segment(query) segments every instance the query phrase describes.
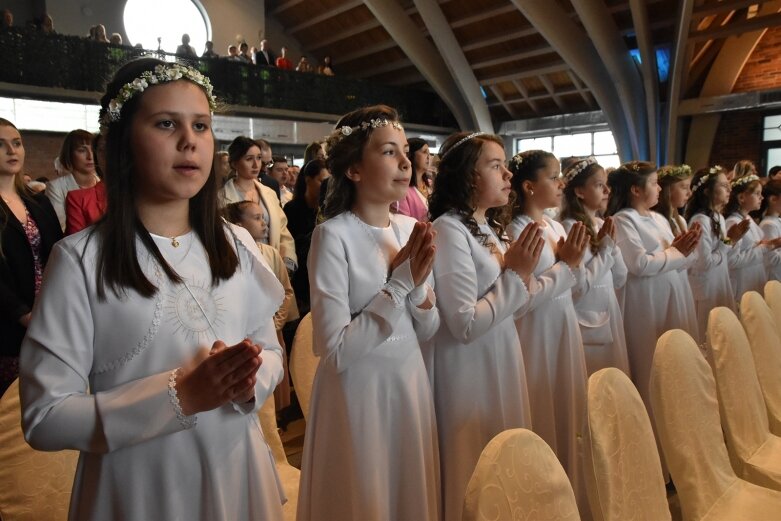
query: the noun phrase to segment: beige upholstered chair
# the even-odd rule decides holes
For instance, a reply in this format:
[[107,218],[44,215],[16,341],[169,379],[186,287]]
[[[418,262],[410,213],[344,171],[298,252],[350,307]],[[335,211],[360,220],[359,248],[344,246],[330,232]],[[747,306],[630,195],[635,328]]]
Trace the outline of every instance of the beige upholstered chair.
[[781,491],[781,439],[770,432],[766,405],[762,393],[747,336],[734,312],[725,307],[718,307],[710,311],[708,325],[708,337],[711,343],[714,374],[716,382],[723,431],[731,461],[737,475],[750,482]]
[[62,521],[67,519],[70,499],[79,453],[74,451],[44,452],[33,450],[24,439],[21,427],[21,413],[19,397],[19,383],[18,378],[7,390],[0,400],[0,517],[5,521]]
[[284,521],[295,521],[296,517],[298,493],[300,478],[300,471],[288,463],[284,448],[277,427],[274,397],[272,393],[258,412],[264,437],[272,450],[277,470],[288,500],[283,507]]
[[722,433],[716,387],[712,371],[693,339],[682,330],[670,330],[659,338],[654,358],[650,383],[651,399],[658,432],[668,465],[680,499],[684,521],[751,521],[777,519],[781,510],[781,492],[761,487],[738,478],[731,465]]
[[629,379],[620,369],[606,368],[595,373],[588,379],[588,442],[585,447],[586,459],[586,481],[591,511],[595,521],[667,521],[671,519],[657,446],[646,408],[637,390]]
[[767,409],[770,431],[777,436],[781,434],[781,340],[776,329],[772,313],[766,302],[758,292],[750,291],[743,294],[740,305],[741,313],[741,321],[749,340],[757,375]]
[[313,351],[313,334],[311,313],[307,313],[299,323],[293,342],[291,352],[290,369],[295,391],[305,419],[308,419],[310,402],[315,374],[320,360]]
[[503,432],[494,437],[483,450],[467,488],[462,521],[526,520],[545,521],[576,521],[580,519],[573,491],[566,474],[551,449],[539,436],[526,429],[511,429]]
[[772,280],[767,282],[764,288],[764,297],[773,314],[775,324],[778,335],[781,337],[781,282],[774,280]]

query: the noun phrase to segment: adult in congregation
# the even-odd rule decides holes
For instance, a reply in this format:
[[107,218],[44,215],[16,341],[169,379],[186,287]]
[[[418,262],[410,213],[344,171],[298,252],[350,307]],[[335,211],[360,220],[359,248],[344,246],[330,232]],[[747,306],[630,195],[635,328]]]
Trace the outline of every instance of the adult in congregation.
[[0,340],[0,396],[18,375],[18,363],[21,344],[31,319],[31,309],[40,289],[43,275],[52,247],[63,235],[52,205],[43,193],[36,193],[26,187],[23,178],[25,151],[21,136],[16,128],[10,121],[0,118]]
[[47,183],[46,193],[54,208],[63,231],[66,227],[65,197],[69,191],[96,186],[100,179],[97,174],[96,165],[92,144],[94,136],[86,130],[76,129],[67,134],[62,144],[58,159],[66,174]]

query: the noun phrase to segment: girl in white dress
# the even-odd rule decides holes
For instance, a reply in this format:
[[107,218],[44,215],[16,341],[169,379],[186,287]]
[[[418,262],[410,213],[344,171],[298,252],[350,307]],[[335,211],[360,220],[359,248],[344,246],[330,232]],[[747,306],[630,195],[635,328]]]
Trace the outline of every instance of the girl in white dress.
[[327,142],[330,178],[323,215],[326,220],[314,230],[308,263],[315,353],[321,358],[314,383],[304,448],[297,517],[298,521],[313,520],[365,521],[436,520],[439,516],[439,468],[436,424],[433,401],[419,342],[430,339],[439,326],[439,316],[429,278],[434,264],[434,233],[430,224],[388,212],[391,203],[404,196],[410,181],[410,163],[406,156],[407,141],[395,110],[381,105],[357,110],[341,118]]
[[[759,214],[762,216],[760,227],[763,233],[763,239],[770,241],[778,240],[781,236],[781,180],[770,180],[763,188],[763,199]],[[781,248],[777,248],[768,254],[765,260],[768,279],[773,280],[781,281]]]
[[283,499],[271,453],[261,433],[257,412],[282,376],[282,357],[271,320],[282,299],[282,288],[256,252],[253,240],[245,230],[226,224],[217,213],[218,182],[213,169],[214,137],[210,127],[215,103],[208,78],[187,66],[146,58],[127,63],[117,72],[101,102],[101,120],[106,137],[108,211],[101,222],[59,242],[52,252],[43,286],[22,351],[21,401],[25,437],[38,450],[81,450],[71,501],[70,520],[144,519],[233,520],[281,519]]
[[611,216],[603,220],[597,216],[606,210],[609,193],[605,171],[592,156],[572,163],[562,174],[566,183],[561,213],[562,225],[568,233],[576,222],[583,222],[590,242],[583,259],[584,275],[577,286],[573,288],[573,299],[582,337],[587,369],[589,375],[603,368],[616,367],[630,375],[623,320],[616,292],[626,283],[627,270],[620,252],[615,243],[615,227]]
[[732,189],[729,200],[724,211],[727,229],[745,221],[749,221],[749,228],[745,235],[733,246],[728,259],[729,272],[735,303],[739,305],[742,295],[747,291],[756,291],[763,295],[764,286],[767,281],[767,272],[765,268],[765,259],[781,241],[764,241],[762,230],[756,222],[751,218],[750,214],[759,210],[762,202],[762,186],[758,175],[750,174],[735,178],[731,184]]
[[686,216],[690,229],[696,222],[702,229],[701,238],[695,250],[695,261],[688,267],[690,283],[695,303],[700,341],[706,341],[707,324],[709,313],[713,308],[721,306],[736,310],[734,295],[729,275],[728,258],[732,251],[732,247],[748,230],[750,219],[746,219],[728,230],[723,217],[720,212],[729,200],[730,186],[725,173],[719,166],[697,170],[692,180],[692,196],[686,207]]
[[530,224],[515,243],[508,242],[503,229],[509,223],[510,173],[506,168],[503,141],[498,136],[465,132],[451,135],[440,148],[441,159],[429,207],[436,232],[435,287],[444,322],[428,347],[427,362],[436,404],[442,470],[443,520],[461,521],[466,488],[482,450],[493,437],[508,428],[532,428],[526,385],[526,372],[513,316],[528,299],[527,285],[542,248],[542,238],[537,224]]
[[572,298],[572,291],[585,276],[581,264],[588,245],[588,234],[582,221],[574,223],[568,236],[561,224],[544,213],[545,208],[560,208],[564,185],[558,161],[552,154],[537,149],[516,154],[511,160],[512,186],[517,198],[512,205],[513,219],[507,230],[514,240],[529,223],[535,222],[542,228],[545,245],[533,275],[535,283],[529,299],[516,316],[516,324],[526,364],[533,430],[549,444],[561,462],[570,480],[581,510],[588,513],[588,507],[582,470],[582,437],[585,425],[587,369],[578,320]]
[[682,329],[697,338],[698,332],[689,286],[681,284],[678,269],[685,266],[699,239],[699,225],[675,237],[666,219],[652,209],[658,202],[660,188],[657,181],[657,169],[652,163],[633,161],[620,166],[608,176],[611,192],[606,215],[613,216],[616,227],[616,240],[628,270],[627,281],[624,288],[623,315],[628,354],[632,378],[651,415],[649,387],[650,372],[657,339],[669,329]]

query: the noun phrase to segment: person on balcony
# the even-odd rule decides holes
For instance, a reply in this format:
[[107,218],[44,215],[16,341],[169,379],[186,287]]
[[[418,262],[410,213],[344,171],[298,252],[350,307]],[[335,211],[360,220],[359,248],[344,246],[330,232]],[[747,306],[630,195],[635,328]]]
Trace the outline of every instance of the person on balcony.
[[296,71],[301,72],[309,73],[313,72],[312,66],[311,65],[308,60],[305,56],[302,56],[296,68]]
[[206,41],[205,46],[205,50],[201,57],[201,58],[212,59],[218,58],[219,56],[214,50],[214,45],[212,41]]
[[190,37],[188,33],[184,33],[181,38],[182,44],[177,47],[176,52],[178,56],[190,58],[198,58],[197,54],[194,48],[190,44]]
[[259,48],[255,54],[255,63],[260,66],[271,67],[275,67],[275,60],[273,55],[268,47],[268,41],[264,39],[260,41]]
[[287,48],[283,46],[281,49],[281,56],[277,58],[275,64],[277,68],[284,70],[293,70],[293,65],[291,61],[286,57],[287,52]]

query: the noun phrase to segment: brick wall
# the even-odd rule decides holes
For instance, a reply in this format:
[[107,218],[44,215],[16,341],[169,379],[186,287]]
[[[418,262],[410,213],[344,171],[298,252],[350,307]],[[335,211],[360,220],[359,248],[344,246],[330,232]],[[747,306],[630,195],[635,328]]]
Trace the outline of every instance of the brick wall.
[[35,178],[43,176],[51,178],[55,177],[53,163],[55,158],[59,155],[60,148],[65,135],[64,133],[37,132],[29,131],[21,131],[23,142],[25,149],[25,172]]
[[[717,164],[731,168],[740,159],[751,159],[763,172],[762,141],[762,111],[746,111],[742,112],[729,112],[723,114],[711,152],[710,165]],[[734,93],[781,88],[781,27],[774,27],[765,33],[744,67],[733,89]]]

